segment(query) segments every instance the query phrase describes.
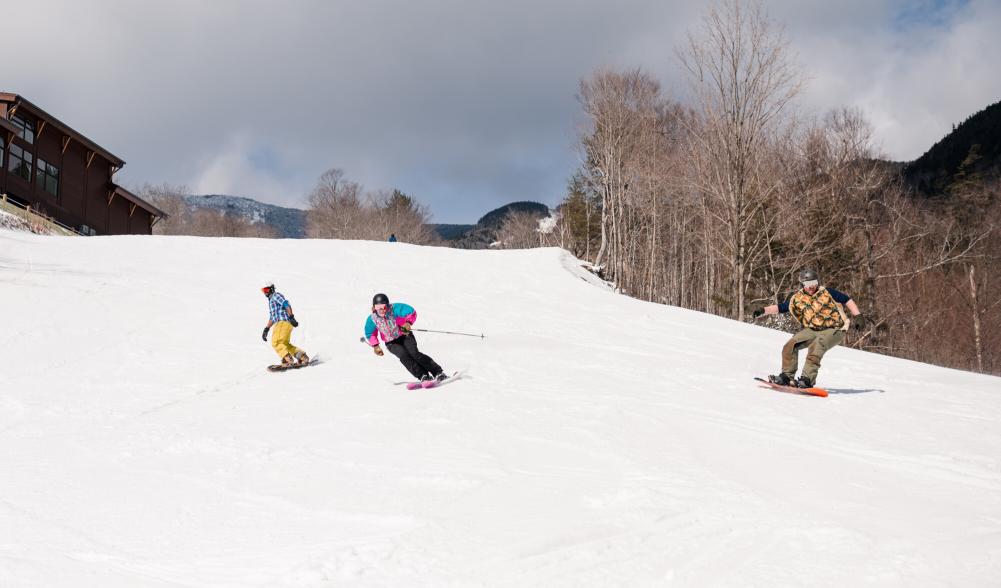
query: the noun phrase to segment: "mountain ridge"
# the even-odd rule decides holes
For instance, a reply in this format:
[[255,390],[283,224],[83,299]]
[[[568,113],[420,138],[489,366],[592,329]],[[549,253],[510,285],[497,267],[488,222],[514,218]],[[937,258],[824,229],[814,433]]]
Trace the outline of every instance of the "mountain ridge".
[[[275,228],[278,238],[306,238],[307,218],[307,210],[265,203],[248,197],[217,194],[205,195],[187,195],[182,197],[189,212],[193,213],[201,209],[209,209],[239,215],[254,223],[264,223]],[[427,224],[442,240],[459,248],[486,248],[496,239],[496,235],[506,215],[511,212],[532,212],[543,216],[549,214],[549,207],[540,203],[528,201],[517,201],[503,205],[488,212],[479,218],[475,224],[439,223]]]
[[1001,100],[972,114],[915,160],[903,164],[902,174],[906,182],[920,194],[928,196],[939,196],[944,194],[965,163],[967,168],[964,172],[979,174],[984,180],[996,180],[1001,178]]

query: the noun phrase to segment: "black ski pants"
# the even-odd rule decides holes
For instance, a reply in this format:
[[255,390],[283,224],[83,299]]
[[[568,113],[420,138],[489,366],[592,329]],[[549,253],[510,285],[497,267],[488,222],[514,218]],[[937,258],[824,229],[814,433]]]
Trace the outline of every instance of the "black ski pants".
[[433,377],[442,373],[442,368],[430,357],[420,352],[417,346],[415,335],[411,333],[400,337],[386,343],[386,347],[394,355],[398,357],[404,366],[415,378],[420,379],[424,376],[429,375]]

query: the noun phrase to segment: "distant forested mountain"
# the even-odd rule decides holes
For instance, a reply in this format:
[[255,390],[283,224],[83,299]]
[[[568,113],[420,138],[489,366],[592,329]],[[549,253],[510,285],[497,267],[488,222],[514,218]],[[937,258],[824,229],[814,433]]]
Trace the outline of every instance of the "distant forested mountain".
[[932,196],[944,194],[962,167],[965,174],[977,174],[986,181],[1001,178],[1001,102],[997,102],[970,116],[916,160],[904,165],[903,176],[906,182],[922,195]]
[[550,212],[548,206],[537,202],[525,201],[519,201],[502,206],[489,212],[479,219],[476,225],[451,240],[447,244],[454,247],[469,249],[480,249],[490,247],[498,238],[502,226],[506,218],[513,213],[523,213],[535,215],[540,218],[548,216]]
[[279,238],[303,238],[306,234],[306,210],[284,207],[260,202],[249,198],[229,195],[190,195],[184,197],[185,203],[191,213],[206,209],[215,210],[242,217],[253,223],[262,223],[272,227]]

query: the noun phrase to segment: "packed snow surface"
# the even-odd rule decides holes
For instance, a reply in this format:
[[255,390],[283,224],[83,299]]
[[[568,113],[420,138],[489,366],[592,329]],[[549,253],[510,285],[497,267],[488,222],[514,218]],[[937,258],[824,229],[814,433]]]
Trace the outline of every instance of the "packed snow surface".
[[[838,348],[826,356],[819,383],[832,392],[824,399],[760,389],[750,378],[777,370],[783,333],[699,313],[635,300],[608,291],[562,250],[470,251],[370,242],[132,237],[44,237],[0,231],[0,289],[6,345],[0,378],[0,585],[52,587],[749,586],[998,586],[1001,576],[1001,379]],[[464,378],[436,389],[411,391],[393,383],[409,378],[394,356],[377,357],[359,340],[373,293],[381,291],[418,309],[417,327],[485,334],[485,339],[418,332],[420,347],[450,371],[464,370]],[[284,374],[264,370],[278,358],[260,336],[268,316],[260,285],[270,278],[289,299],[301,324],[292,340],[324,363]]]

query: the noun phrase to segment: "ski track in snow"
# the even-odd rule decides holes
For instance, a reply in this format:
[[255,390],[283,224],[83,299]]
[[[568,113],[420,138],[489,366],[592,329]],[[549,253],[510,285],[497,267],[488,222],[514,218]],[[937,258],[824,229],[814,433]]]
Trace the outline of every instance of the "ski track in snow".
[[[307,587],[358,586],[983,586],[997,584],[1001,569],[1001,379],[838,348],[825,357],[820,383],[832,392],[824,399],[761,390],[751,378],[775,371],[784,334],[691,311],[626,299],[561,250],[465,251],[371,242],[137,237],[61,238],[0,231],[0,299],[9,310],[6,333],[12,343],[0,379],[0,586]],[[391,384],[407,375],[394,356],[376,357],[358,341],[371,297],[376,290],[416,306],[420,328],[486,333],[486,340],[417,332],[420,348],[461,378],[435,388],[410,391]],[[307,369],[268,373],[277,356],[259,337],[267,312],[258,281],[273,277],[302,322],[292,341],[324,361]]]

